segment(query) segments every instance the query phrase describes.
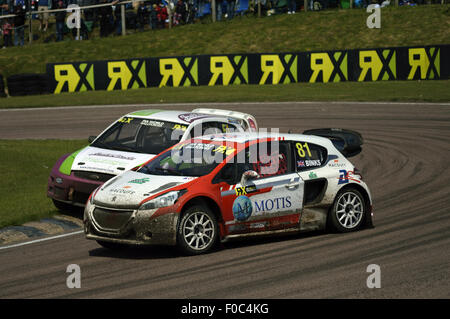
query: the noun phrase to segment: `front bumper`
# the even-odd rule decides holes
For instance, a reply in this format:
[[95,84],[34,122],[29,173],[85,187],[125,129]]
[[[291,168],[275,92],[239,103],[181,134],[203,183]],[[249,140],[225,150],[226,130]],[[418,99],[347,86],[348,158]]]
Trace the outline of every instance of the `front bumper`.
[[115,209],[93,205],[87,205],[84,214],[84,229],[87,240],[88,239],[135,245],[176,245],[176,233],[179,213],[169,211],[154,218],[155,213],[158,209],[142,211],[135,209]]
[[[55,200],[77,206],[84,207],[89,196],[96,188],[104,183],[104,181],[97,181],[85,179],[75,176],[75,172],[72,171],[70,176],[63,174],[56,170],[53,170],[49,176],[48,181],[47,196]],[[112,174],[110,178],[114,177]]]

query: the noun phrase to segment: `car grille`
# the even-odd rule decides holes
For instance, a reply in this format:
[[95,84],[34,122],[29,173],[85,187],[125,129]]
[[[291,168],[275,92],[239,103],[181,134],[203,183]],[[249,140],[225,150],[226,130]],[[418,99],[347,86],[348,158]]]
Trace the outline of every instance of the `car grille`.
[[115,210],[107,209],[96,207],[93,212],[93,217],[97,225],[103,230],[116,231],[120,230],[130,219],[133,212],[132,210]]
[[75,177],[96,181],[105,182],[114,177],[116,176],[112,174],[99,173],[97,172],[81,171],[73,171]]

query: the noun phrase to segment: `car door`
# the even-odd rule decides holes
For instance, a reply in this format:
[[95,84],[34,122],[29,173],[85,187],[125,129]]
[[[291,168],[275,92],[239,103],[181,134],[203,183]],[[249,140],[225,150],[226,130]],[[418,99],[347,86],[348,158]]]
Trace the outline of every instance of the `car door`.
[[[229,183],[224,183],[221,188],[221,195],[226,234],[238,234],[277,230],[281,229],[298,227],[300,214],[303,206],[304,184],[300,176],[295,170],[290,142],[279,142],[276,149],[267,144],[267,152],[262,151],[261,143],[256,147],[250,146],[235,157],[235,163],[226,165],[223,170],[229,169],[234,164],[235,176]],[[260,176],[254,179],[243,180],[242,176],[252,171]]]

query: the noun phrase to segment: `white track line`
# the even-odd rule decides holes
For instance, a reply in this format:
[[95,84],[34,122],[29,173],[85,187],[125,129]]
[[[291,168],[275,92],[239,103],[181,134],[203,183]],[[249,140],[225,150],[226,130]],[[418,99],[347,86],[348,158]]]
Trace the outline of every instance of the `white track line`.
[[319,105],[328,104],[337,104],[360,105],[404,105],[427,106],[450,106],[450,103],[441,103],[419,102],[366,102],[344,101],[293,101],[289,102],[219,102],[207,103],[209,102],[195,103],[162,103],[140,104],[125,104],[103,105],[66,106],[45,107],[25,108],[16,108],[0,109],[0,112],[34,111],[44,111],[53,110],[70,109],[93,108],[109,108],[132,107],[153,107],[160,108],[166,106],[216,106],[239,105],[252,105],[256,104],[269,105],[278,104],[282,105],[289,104],[296,104],[300,105],[315,104]]
[[51,240],[61,238],[79,234],[84,233],[83,229],[79,231],[77,231],[69,233],[44,238],[30,241],[16,244],[5,246],[0,246],[0,250],[4,250],[5,249],[18,247],[32,244]]

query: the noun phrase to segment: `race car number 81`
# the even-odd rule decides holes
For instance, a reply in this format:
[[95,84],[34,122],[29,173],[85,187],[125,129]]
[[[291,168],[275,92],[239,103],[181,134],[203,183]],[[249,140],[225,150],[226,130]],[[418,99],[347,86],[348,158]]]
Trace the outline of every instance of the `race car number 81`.
[[311,153],[309,148],[308,143],[305,142],[304,144],[300,143],[296,143],[296,146],[299,157],[305,157],[306,154],[305,151],[306,150],[309,157],[311,157]]

